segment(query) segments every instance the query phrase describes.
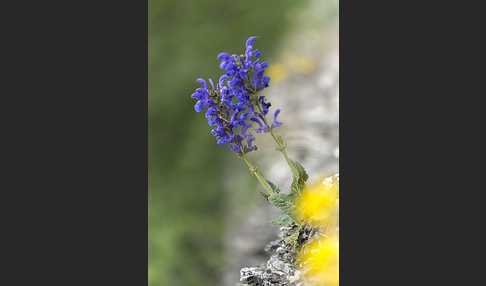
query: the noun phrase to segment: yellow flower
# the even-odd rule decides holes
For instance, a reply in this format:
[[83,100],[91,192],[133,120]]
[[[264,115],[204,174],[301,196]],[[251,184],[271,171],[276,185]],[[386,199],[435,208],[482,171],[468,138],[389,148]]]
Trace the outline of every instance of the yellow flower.
[[304,190],[302,194],[298,199],[296,205],[297,209],[297,213],[300,219],[316,227],[320,227],[325,236],[321,237],[306,244],[301,249],[297,257],[297,261],[303,271],[305,277],[312,285],[325,286],[339,286],[339,242],[338,223],[339,201],[339,180],[338,176],[331,176],[323,179],[309,188]]
[[325,178],[308,189],[304,189],[302,194],[296,203],[297,213],[300,219],[315,226],[337,226],[338,220],[339,192],[339,179],[333,176]]
[[315,283],[315,285],[330,286],[335,286],[339,285],[339,241],[338,236],[332,236],[330,237],[324,237],[318,240],[312,242],[304,246],[300,252],[297,260],[304,269],[305,276],[309,282]]

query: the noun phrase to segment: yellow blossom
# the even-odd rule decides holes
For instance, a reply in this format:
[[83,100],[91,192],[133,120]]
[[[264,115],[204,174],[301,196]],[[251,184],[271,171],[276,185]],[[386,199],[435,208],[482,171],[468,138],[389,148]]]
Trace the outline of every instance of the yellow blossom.
[[337,177],[328,177],[311,186],[309,189],[304,189],[303,193],[297,201],[296,205],[297,207],[297,214],[301,220],[308,222],[316,226],[337,225],[339,200],[339,182]]
[[339,240],[337,236],[333,236],[329,237],[324,237],[314,241],[304,246],[300,252],[297,260],[305,270],[304,273],[308,281],[320,286],[335,286],[339,285]]
[[307,281],[317,286],[339,286],[339,242],[338,223],[339,201],[339,180],[338,176],[331,176],[323,179],[309,188],[304,190],[296,203],[297,214],[301,220],[316,227],[320,227],[323,234],[323,236],[310,241],[301,248],[297,257],[297,261],[304,274]]

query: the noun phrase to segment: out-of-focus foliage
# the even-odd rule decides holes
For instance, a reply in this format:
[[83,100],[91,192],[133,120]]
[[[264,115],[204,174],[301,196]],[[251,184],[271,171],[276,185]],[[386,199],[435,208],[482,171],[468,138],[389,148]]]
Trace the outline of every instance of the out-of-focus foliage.
[[316,285],[339,286],[339,231],[338,227],[339,199],[339,180],[337,176],[331,176],[324,179],[305,190],[300,198],[297,202],[297,212],[300,219],[316,227],[319,227],[324,232],[324,236],[311,241],[303,246],[298,255],[297,261],[303,269],[307,279]]
[[[222,51],[242,51],[242,44],[251,35],[259,36],[258,49],[266,55],[266,59],[271,65],[273,52],[277,47],[279,37],[288,29],[293,17],[293,12],[306,2],[289,0],[235,0],[231,1],[221,0],[190,1],[184,0],[149,0],[148,83],[149,95],[149,275],[149,286],[165,286],[218,285],[222,266],[223,215],[221,184],[222,157],[232,152],[226,148],[217,146],[214,137],[209,134],[209,128],[203,116],[195,112],[190,94],[198,85],[194,80],[199,77],[217,79],[221,72],[218,68],[217,54]],[[242,167],[239,171],[247,171]]]

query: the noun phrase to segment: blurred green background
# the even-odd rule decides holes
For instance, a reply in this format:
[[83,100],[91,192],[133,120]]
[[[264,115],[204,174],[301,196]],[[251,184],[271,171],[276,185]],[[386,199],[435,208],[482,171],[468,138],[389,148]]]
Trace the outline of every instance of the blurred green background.
[[[203,113],[196,113],[193,107],[194,103],[190,96],[195,88],[200,85],[194,81],[199,77],[217,80],[221,74],[216,57],[219,52],[239,53],[244,51],[244,43],[250,35],[260,36],[255,45],[261,51],[267,61],[271,61],[280,39],[291,25],[293,12],[303,6],[306,1],[276,0],[255,1],[243,0],[207,0],[195,1],[173,0],[149,0],[149,163],[149,286],[220,285],[221,272],[223,265],[223,199],[221,174],[224,156],[232,156],[230,149],[216,145],[214,137],[209,134],[209,128]],[[247,171],[243,167],[237,171]]]

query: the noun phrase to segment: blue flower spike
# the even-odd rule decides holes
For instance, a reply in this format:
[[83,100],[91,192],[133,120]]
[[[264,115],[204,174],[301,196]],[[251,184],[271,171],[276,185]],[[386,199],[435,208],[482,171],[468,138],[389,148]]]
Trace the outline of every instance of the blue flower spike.
[[217,139],[217,145],[229,145],[230,149],[240,155],[257,150],[257,146],[253,144],[255,137],[251,132],[264,133],[270,132],[271,128],[276,128],[283,124],[275,119],[280,112],[279,108],[275,111],[272,125],[269,127],[265,118],[269,111],[271,103],[265,101],[265,96],[257,95],[257,92],[267,87],[270,81],[270,77],[264,75],[265,70],[269,65],[261,60],[261,53],[253,47],[256,37],[252,36],[245,42],[245,54],[239,55],[222,52],[216,57],[220,62],[219,67],[225,72],[219,77],[216,87],[211,79],[209,79],[209,86],[204,79],[196,79],[203,86],[195,90],[191,97],[198,100],[194,107],[197,113],[205,109],[209,126],[215,127],[210,131]]

